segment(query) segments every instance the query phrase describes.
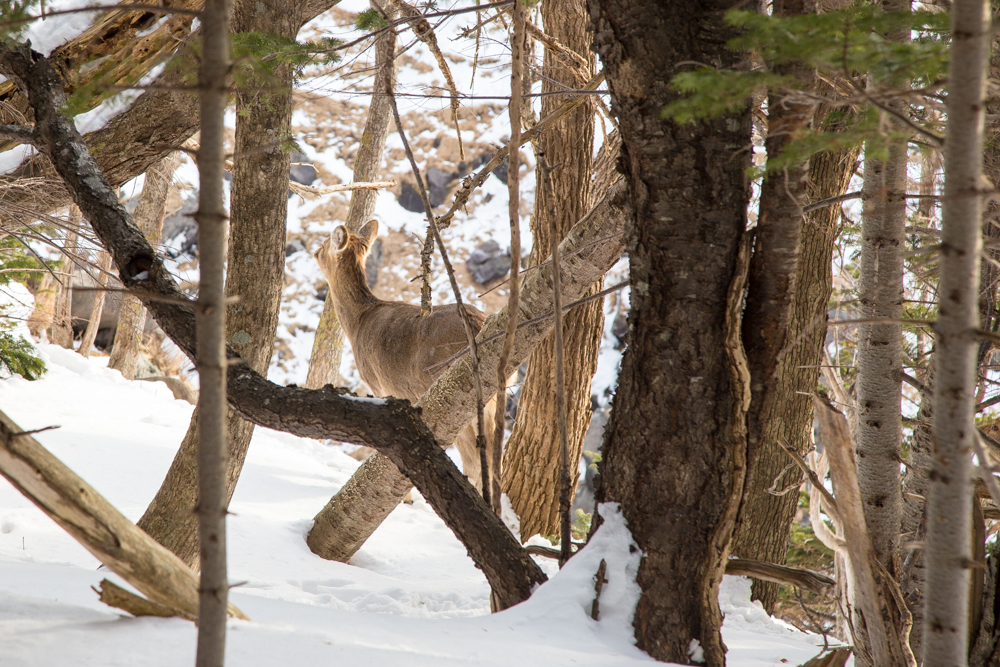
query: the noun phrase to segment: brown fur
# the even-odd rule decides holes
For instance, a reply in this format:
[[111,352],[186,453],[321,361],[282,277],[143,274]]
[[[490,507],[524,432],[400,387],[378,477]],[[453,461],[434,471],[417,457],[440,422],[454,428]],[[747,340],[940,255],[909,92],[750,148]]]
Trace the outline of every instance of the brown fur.
[[[379,299],[369,290],[364,270],[365,258],[378,230],[378,221],[370,220],[356,235],[339,225],[313,254],[330,285],[330,294],[338,320],[350,342],[360,376],[379,397],[392,396],[416,402],[445,368],[432,373],[429,369],[446,360],[467,345],[467,338],[457,304],[435,307],[431,313],[421,316],[419,306]],[[481,485],[480,459],[476,448],[474,423],[470,423],[459,435],[455,443],[461,456],[465,473],[478,489]],[[485,314],[468,305],[464,305],[477,334],[485,319]],[[493,401],[489,402],[485,415],[491,415]]]

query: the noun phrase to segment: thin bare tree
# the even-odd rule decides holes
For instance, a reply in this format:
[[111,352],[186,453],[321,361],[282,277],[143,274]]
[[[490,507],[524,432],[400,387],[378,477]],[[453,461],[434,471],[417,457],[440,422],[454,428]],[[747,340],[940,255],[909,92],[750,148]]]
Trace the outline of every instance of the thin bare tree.
[[224,663],[228,589],[226,553],[226,510],[228,498],[226,491],[227,445],[225,261],[226,253],[227,214],[224,204],[224,115],[226,107],[229,70],[229,0],[208,0],[201,15],[203,27],[202,59],[199,76],[201,124],[199,207],[195,217],[199,228],[199,295],[196,307],[197,365],[200,388],[198,404],[198,497],[197,510],[200,546],[199,625],[196,667],[221,667]]

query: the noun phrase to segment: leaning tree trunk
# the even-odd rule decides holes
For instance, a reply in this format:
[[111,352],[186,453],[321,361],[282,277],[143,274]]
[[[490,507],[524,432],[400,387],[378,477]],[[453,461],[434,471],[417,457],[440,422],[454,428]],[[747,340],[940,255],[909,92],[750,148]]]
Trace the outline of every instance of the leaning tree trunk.
[[[154,247],[159,243],[163,225],[165,204],[174,173],[180,162],[180,152],[174,152],[146,171],[143,189],[133,217],[135,223]],[[140,345],[145,325],[147,311],[139,299],[133,296],[124,295],[119,310],[119,320],[109,361],[108,367],[117,370],[127,379],[135,379]]]
[[[833,285],[831,265],[840,219],[840,206],[829,206],[808,213],[802,226],[798,268],[786,340],[787,347],[781,352],[768,389],[770,396],[769,408],[758,417],[759,440],[755,463],[751,468],[733,547],[733,555],[783,564],[787,551],[790,525],[798,504],[798,492],[776,495],[768,491],[777,482],[777,490],[782,490],[800,477],[797,469],[778,479],[790,461],[781,444],[786,442],[802,454],[809,448],[813,419],[813,406],[810,394],[816,390],[826,335],[826,319]],[[804,201],[818,201],[844,194],[847,190],[857,162],[858,149],[847,149],[838,152],[817,154],[810,159],[808,170],[808,186]],[[753,595],[770,613],[777,601],[778,584],[754,579]],[[835,130],[837,125],[829,125],[824,129]]]
[[601,0],[591,4],[597,50],[604,64],[623,141],[623,162],[636,213],[625,225],[632,288],[629,344],[623,359],[611,420],[605,434],[599,502],[618,502],[643,557],[636,578],[642,591],[633,622],[638,647],[660,660],[692,665],[698,644],[708,665],[721,667],[725,661],[718,593],[743,488],[746,459],[746,413],[749,402],[749,376],[739,332],[744,282],[748,152],[733,149],[750,143],[750,112],[685,127],[661,119],[661,109],[677,95],[666,83],[674,72],[692,62],[739,68],[743,59],[725,46],[735,33],[722,18],[730,4],[684,0],[653,4],[632,0]]
[[[227,308],[227,341],[251,369],[265,375],[272,355],[284,275],[288,181],[290,158],[285,145],[290,138],[292,72],[287,64],[277,67],[267,83],[254,82],[237,92],[235,163],[232,185],[230,230],[226,282],[226,293],[239,299]],[[196,413],[163,483],[138,525],[191,565],[198,559],[193,510],[197,503],[194,481],[194,454],[198,438]],[[265,31],[294,39],[300,24],[293,5],[287,0],[271,0],[252,7],[237,5],[232,26],[236,32]],[[253,425],[230,410],[228,418],[228,464],[226,472],[227,502],[232,497],[253,432]]]
[[937,333],[933,468],[929,486],[926,551],[927,572],[924,631],[924,665],[963,665],[967,662],[968,626],[969,565],[973,555],[970,547],[971,453],[976,432],[974,422],[978,312],[979,256],[982,250],[981,232],[983,132],[990,29],[989,3],[984,0],[956,0],[952,5],[952,44],[948,75],[947,126],[944,154],[945,191],[942,203],[943,213]]
[[[387,95],[378,93],[388,88],[395,89],[397,67],[395,57],[396,35],[394,31],[387,31],[377,40],[375,65],[377,69],[369,111],[354,167],[354,182],[369,182],[377,180],[379,174],[391,117],[390,101]],[[305,387],[319,388],[327,384],[340,385],[339,371],[345,337],[337,319],[331,297],[327,295],[314,340]],[[354,233],[373,215],[378,190],[354,190],[345,226]]]
[[[527,374],[521,390],[516,421],[504,452],[502,486],[520,520],[521,535],[524,540],[535,534],[552,535],[559,533],[560,451],[554,380],[554,342],[550,336],[529,357]],[[535,262],[542,262],[550,245],[550,212],[554,212],[555,226],[560,240],[589,208],[593,159],[594,107],[586,103],[541,135],[534,147],[553,171],[544,181],[546,187],[536,187],[535,209],[531,224]],[[603,304],[600,300],[578,307],[566,314],[563,324],[563,348],[570,351],[564,367],[571,487],[575,489],[584,435],[590,420],[590,383],[596,367],[603,326]],[[581,0],[551,0],[542,4],[541,10],[546,34],[579,54],[589,54],[592,38],[586,4]],[[556,92],[585,85],[591,71],[582,81],[575,73],[581,69],[569,65],[559,54],[546,47],[542,92],[552,93],[542,98],[541,117],[547,116],[565,101]],[[602,283],[596,283],[590,293],[602,290]]]

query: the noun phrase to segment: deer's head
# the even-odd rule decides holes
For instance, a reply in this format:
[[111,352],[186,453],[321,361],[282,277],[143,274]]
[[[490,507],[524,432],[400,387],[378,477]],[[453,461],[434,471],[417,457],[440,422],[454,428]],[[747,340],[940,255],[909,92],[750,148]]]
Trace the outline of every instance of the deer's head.
[[378,222],[373,219],[364,225],[356,234],[349,232],[345,226],[338,226],[313,254],[331,287],[342,284],[346,281],[353,280],[360,271],[360,279],[364,282],[364,263],[372,243],[378,234]]

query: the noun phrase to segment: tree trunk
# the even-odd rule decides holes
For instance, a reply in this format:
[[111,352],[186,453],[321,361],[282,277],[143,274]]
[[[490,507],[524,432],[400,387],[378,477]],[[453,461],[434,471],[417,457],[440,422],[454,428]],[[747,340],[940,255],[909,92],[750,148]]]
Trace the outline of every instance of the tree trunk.
[[[378,92],[388,88],[395,89],[397,68],[395,57],[396,33],[390,29],[377,40],[375,65],[377,69],[369,111],[354,167],[354,182],[369,182],[377,180],[379,174],[391,117],[390,103],[387,96]],[[326,299],[314,340],[305,387],[318,388],[327,384],[340,385],[339,373],[345,336],[338,322],[330,295]],[[356,233],[374,212],[378,190],[355,190],[352,194],[350,207],[345,225],[351,233]]]
[[[403,475],[380,453],[369,457],[354,475],[317,515],[308,539],[315,552],[322,551],[346,562],[365,542],[403,498],[410,486]],[[616,262],[622,247],[619,234],[629,207],[623,185],[620,181],[608,191],[604,198],[573,229],[561,246],[563,303],[569,303],[583,296]],[[475,395],[470,363],[459,359],[451,365],[417,403],[422,410],[422,416],[440,443],[451,443],[476,414]],[[524,322],[552,311],[551,280],[544,268],[525,275],[522,287],[518,320]],[[486,320],[477,338],[482,351],[480,371],[485,396],[495,392],[500,341],[483,342],[506,328],[506,308]],[[505,377],[520,365],[551,328],[551,318],[532,326],[519,328]]]
[[[164,219],[164,208],[174,172],[180,164],[180,153],[176,152],[169,155],[146,172],[143,190],[132,219],[154,247],[159,243]],[[119,311],[119,321],[108,366],[120,372],[127,379],[135,379],[138,357],[146,320],[146,309],[138,298],[124,294]]]
[[227,446],[225,262],[227,213],[224,206],[225,135],[224,118],[227,102],[227,79],[229,72],[229,11],[231,6],[229,0],[207,0],[201,16],[204,23],[201,65],[199,69],[201,144],[199,152],[199,206],[196,214],[199,238],[199,293],[196,307],[197,365],[199,376],[197,468],[198,503],[195,509],[200,547],[199,614],[196,667],[221,667],[224,663],[226,636],[226,607],[228,596],[226,522],[228,499],[226,484]]
[[[895,320],[882,324],[864,324],[858,328],[856,453],[858,461],[858,479],[875,556],[892,578],[899,579],[899,539],[902,511],[900,474],[902,426],[901,415],[902,330],[899,321],[903,313],[903,262],[905,240],[908,143],[894,142],[885,161],[876,158],[870,143],[866,149],[862,195],[861,275],[858,288],[861,318]],[[910,0],[886,0],[881,3],[885,11],[908,11]],[[885,36],[888,41],[905,42],[910,38],[907,30],[901,30]],[[894,102],[896,110],[903,114],[909,113],[906,103]]]
[[631,284],[630,339],[623,360],[610,423],[605,434],[598,502],[618,502],[643,556],[636,579],[642,591],[633,622],[638,646],[658,660],[690,664],[699,656],[712,667],[725,664],[718,593],[743,488],[746,459],[746,413],[749,402],[749,374],[739,332],[746,270],[745,212],[749,191],[746,176],[750,152],[736,150],[750,144],[750,112],[681,128],[661,118],[661,109],[677,95],[666,83],[683,63],[695,62],[738,68],[743,59],[725,46],[735,33],[722,18],[730,4],[682,0],[652,5],[634,0],[601,0],[592,4],[596,48],[604,64],[623,143],[623,161],[636,215],[625,222]]
[[[924,388],[911,443],[902,486],[904,497],[902,508],[901,540],[913,544],[924,543],[926,538],[926,499],[928,495],[930,472],[933,464],[932,453],[932,431],[935,380],[932,361],[923,382]],[[926,569],[924,548],[901,548],[900,561],[900,589],[913,618],[913,625],[910,635],[910,646],[915,655],[922,655],[924,610],[924,595],[926,588]],[[917,500],[914,496],[919,496],[923,501]]]
[[[813,420],[812,401],[809,394],[816,390],[826,335],[826,318],[833,287],[831,265],[841,215],[839,206],[830,206],[808,213],[802,230],[798,269],[785,348],[770,381],[771,406],[758,420],[760,439],[755,463],[752,467],[734,540],[733,554],[742,557],[783,564],[787,550],[790,524],[798,504],[798,494],[793,491],[779,497],[767,491],[788,465],[788,457],[780,443],[787,443],[803,454],[809,447]],[[820,153],[810,159],[806,201],[817,201],[845,194],[857,164],[858,149],[849,149],[833,153]],[[770,613],[777,601],[778,584],[755,579],[752,594]],[[777,488],[782,489],[799,477],[796,470],[778,480]]]
[[[225,292],[239,300],[227,307],[227,341],[250,368],[265,376],[272,355],[284,275],[288,180],[290,157],[284,146],[290,138],[292,72],[286,64],[277,68],[265,86],[260,81],[237,92],[236,157],[232,185],[230,230]],[[163,484],[138,525],[190,564],[196,559],[195,527],[192,512],[197,500],[194,494],[193,459],[196,441],[195,416]],[[236,32],[265,31],[294,39],[299,27],[299,21],[288,0],[271,0],[252,7],[240,4],[233,13],[233,27]],[[253,425],[231,410],[228,417],[227,505],[235,489],[253,431]]]
[[924,665],[964,665],[968,657],[968,613],[970,546],[971,456],[975,434],[974,417],[978,315],[979,257],[983,247],[981,237],[983,133],[986,91],[985,87],[990,31],[989,3],[982,0],[956,0],[952,6],[952,44],[948,75],[947,126],[944,154],[945,191],[942,203],[943,214],[937,335],[933,465],[927,511],[926,563],[928,569],[924,629]]
[[95,263],[97,267],[97,283],[93,293],[94,297],[88,323],[81,340],[78,353],[87,358],[91,354],[100,324],[106,295],[104,288],[108,286],[109,276],[108,272],[111,268],[112,260],[110,254],[102,248],[98,251]]
[[[521,534],[524,540],[535,534],[552,535],[559,533],[560,452],[554,383],[554,343],[550,336],[529,356],[527,373],[519,398],[517,418],[504,452],[502,486],[520,520]],[[550,245],[550,211],[554,212],[557,232],[560,240],[590,207],[590,193],[593,162],[594,107],[585,103],[538,138],[534,147],[554,170],[544,182],[552,187],[536,187],[535,207],[531,223],[535,261],[541,261]],[[571,487],[576,487],[584,434],[590,421],[590,383],[596,367],[603,326],[603,302],[598,300],[576,308],[566,315],[563,325],[564,348],[573,352],[566,358],[565,383]],[[545,33],[580,54],[589,54],[592,38],[586,4],[581,0],[553,0],[541,4]],[[544,118],[564,102],[555,92],[578,88],[587,82],[578,78],[575,66],[569,68],[558,52],[545,48],[543,91],[541,114]],[[602,281],[591,288],[591,294],[602,290]]]
[[[790,430],[797,447],[802,447],[801,436],[806,426],[787,415],[788,403],[798,397],[790,389],[799,389],[797,375],[804,373],[816,376],[814,370],[782,366],[791,345],[797,347],[800,342],[790,324],[800,281],[800,256],[805,233],[803,207],[808,200],[808,162],[802,161],[767,174],[762,185],[753,256],[749,270],[747,303],[743,318],[743,335],[751,377],[751,402],[748,414],[748,482],[733,545],[734,552],[748,558],[784,561],[788,531],[784,509],[795,497],[773,497],[767,490],[788,459],[777,438],[788,435],[781,430]],[[813,105],[790,100],[782,93],[773,92],[768,96],[766,149],[769,162],[776,160],[791,140],[811,125],[816,111]],[[815,3],[808,0],[779,0],[773,3],[773,16],[787,17],[816,13]],[[753,595],[771,612],[777,599],[777,586],[770,582],[754,580]],[[795,63],[776,66],[776,73],[804,78],[811,75]],[[758,475],[757,468],[764,449],[770,456],[764,463],[769,465]],[[807,408],[795,416],[809,420],[812,414]],[[822,249],[826,229],[814,227],[810,231],[821,231],[820,245]],[[756,549],[743,549],[743,543],[748,539]],[[780,512],[778,516],[769,516],[768,510]]]
[[51,341],[67,349],[73,350],[74,335],[72,321],[73,275],[77,260],[75,258],[78,252],[78,231],[82,224],[82,216],[78,207],[73,203],[69,207],[63,251],[64,259],[64,270],[63,283],[59,292],[53,326],[49,336]]

